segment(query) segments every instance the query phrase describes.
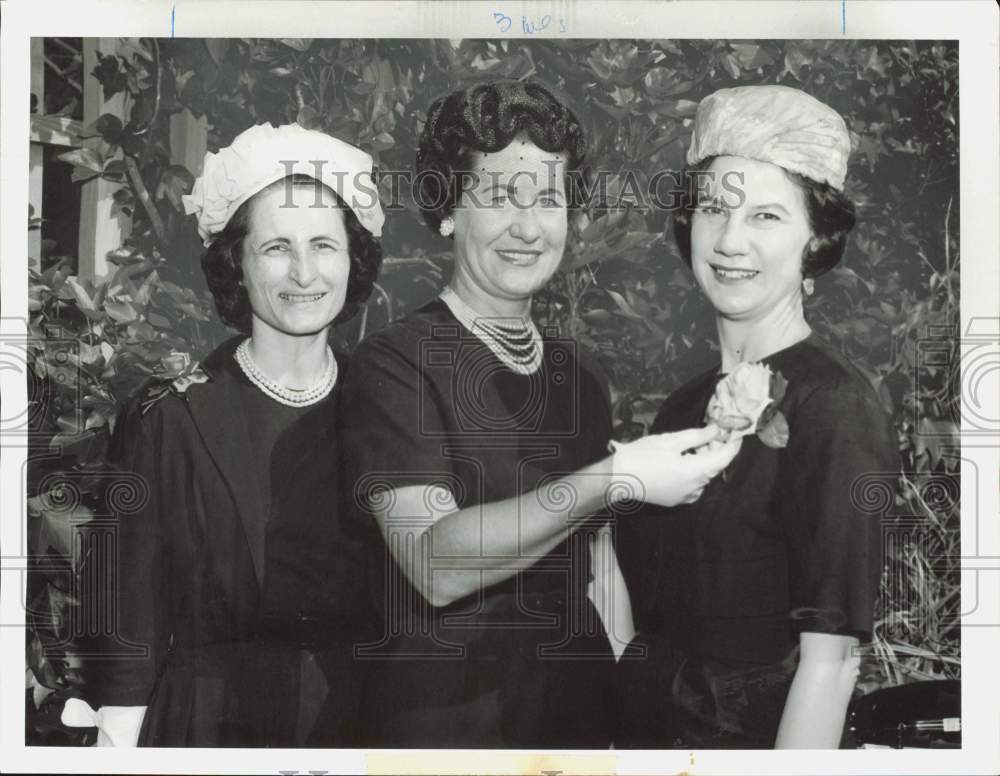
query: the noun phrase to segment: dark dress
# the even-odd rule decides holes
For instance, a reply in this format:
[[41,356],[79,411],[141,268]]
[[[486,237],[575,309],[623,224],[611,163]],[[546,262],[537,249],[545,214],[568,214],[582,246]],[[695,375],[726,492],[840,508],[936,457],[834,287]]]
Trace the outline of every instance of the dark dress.
[[[881,477],[892,487],[900,470],[895,435],[878,398],[866,379],[834,349],[814,335],[763,360],[789,382],[780,406],[791,431],[787,447],[773,450],[749,435],[725,475],[712,481],[696,504],[668,509],[649,507],[618,526],[617,551],[632,603],[637,635],[629,650],[643,644],[647,654],[620,662],[622,720],[616,748],[772,748],[797,658],[798,636],[802,632],[856,635],[862,642],[870,638],[881,569],[879,517],[866,512],[855,488],[864,476]],[[650,430],[656,433],[703,425],[703,415],[720,376],[716,369],[689,382],[668,397]]]
[[[359,505],[357,517],[372,534],[373,608],[380,613],[383,636],[361,652],[372,661],[372,682],[364,704],[365,726],[375,745],[389,747],[608,747],[611,737],[613,655],[599,618],[586,594],[590,571],[589,536],[608,519],[600,516],[512,578],[435,610],[405,579],[382,538],[366,497],[379,489],[438,483],[450,490],[460,508],[501,501],[535,489],[543,479],[570,473],[605,456],[610,432],[610,410],[603,382],[591,372],[571,341],[545,337],[544,365],[532,376],[521,376],[506,368],[483,343],[462,327],[444,303],[437,300],[370,337],[355,352],[343,397],[344,445],[353,452],[344,462]],[[490,565],[483,553],[464,560],[471,567]]]
[[[247,380],[233,359],[236,338],[220,347],[203,363],[197,380],[150,384],[128,404],[116,427],[111,458],[113,465],[146,483],[150,493],[115,524],[117,617],[112,635],[98,638],[106,658],[88,664],[86,699],[93,705],[148,706],[139,737],[139,746],[357,746],[357,719],[364,667],[353,660],[354,641],[368,641],[359,544],[339,516],[335,423],[338,392],[307,408],[290,408],[271,400]],[[109,631],[104,622],[96,622],[94,631]]]

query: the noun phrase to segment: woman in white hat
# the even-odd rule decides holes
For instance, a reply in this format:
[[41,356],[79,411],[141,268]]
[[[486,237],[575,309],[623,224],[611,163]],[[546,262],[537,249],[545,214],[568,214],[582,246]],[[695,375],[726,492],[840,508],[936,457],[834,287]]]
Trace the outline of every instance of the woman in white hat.
[[746,439],[724,478],[713,480],[698,503],[666,510],[649,508],[644,516],[619,526],[619,553],[646,659],[622,663],[623,718],[617,747],[737,748],[838,747],[858,670],[857,646],[871,638],[881,567],[879,518],[867,511],[857,489],[866,476],[886,477],[890,486],[899,467],[895,436],[876,392],[852,364],[811,330],[802,305],[816,278],[839,262],[856,216],[843,191],[851,142],[844,122],[834,110],[801,91],[776,85],[719,90],[700,102],[688,159],[689,198],[675,215],[674,232],[681,253],[716,314],[721,364],[675,391],[663,405],[651,430],[661,433],[711,419]]
[[153,382],[130,400],[118,421],[111,452],[112,463],[142,485],[134,513],[122,517],[115,531],[116,569],[88,569],[108,580],[107,607],[85,606],[88,613],[114,609],[118,617],[89,624],[99,634],[106,658],[88,663],[85,698],[68,701],[63,718],[69,724],[99,726],[98,744],[128,746],[354,746],[362,676],[352,656],[353,643],[365,640],[360,544],[338,515],[336,407],[343,361],[327,344],[331,326],[352,316],[369,294],[382,259],[378,240],[384,220],[371,178],[372,159],[360,150],[318,131],[264,124],[244,131],[230,146],[206,156],[204,172],[185,201],[208,248],[201,263],[222,320],[240,332],[182,378]]

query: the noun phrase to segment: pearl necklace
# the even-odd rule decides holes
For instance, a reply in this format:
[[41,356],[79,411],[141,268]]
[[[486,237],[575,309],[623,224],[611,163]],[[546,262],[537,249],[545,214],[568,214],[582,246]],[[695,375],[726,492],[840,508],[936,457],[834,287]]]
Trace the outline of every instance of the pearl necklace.
[[317,403],[330,394],[337,380],[338,372],[336,360],[329,346],[326,347],[327,364],[319,381],[311,388],[300,390],[288,388],[267,377],[251,357],[249,349],[250,340],[246,339],[236,348],[235,357],[238,364],[248,379],[267,396],[284,405],[292,407],[305,407]]
[[[446,286],[439,297],[449,308],[462,325],[478,338],[510,369],[516,373],[524,375],[532,375],[541,367],[543,355],[543,341],[532,319],[487,317],[480,315],[462,301],[452,288]],[[511,320],[518,321],[512,325]]]

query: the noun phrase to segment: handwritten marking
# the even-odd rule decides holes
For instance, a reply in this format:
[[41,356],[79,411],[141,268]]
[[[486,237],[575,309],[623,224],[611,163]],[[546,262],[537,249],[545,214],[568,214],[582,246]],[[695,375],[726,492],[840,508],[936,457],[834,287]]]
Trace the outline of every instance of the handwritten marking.
[[[521,25],[523,33],[530,34],[540,33],[546,30],[553,21],[553,17],[546,13],[537,20],[533,20],[526,16],[522,16],[521,21]],[[512,29],[513,21],[511,17],[499,11],[493,11],[492,17],[500,32],[506,33]],[[559,18],[559,33],[565,33],[569,30],[564,18]]]
[[536,32],[542,32],[547,28],[551,21],[551,17],[545,14],[537,24],[532,23],[526,16],[522,16],[522,29],[527,34],[532,34]]
[[500,12],[493,12],[494,21],[499,26],[505,23],[508,25],[499,31],[503,32],[508,32],[513,23],[511,17],[508,16]]
[[173,6],[171,13],[171,38],[174,38],[175,26],[175,18],[176,6]]

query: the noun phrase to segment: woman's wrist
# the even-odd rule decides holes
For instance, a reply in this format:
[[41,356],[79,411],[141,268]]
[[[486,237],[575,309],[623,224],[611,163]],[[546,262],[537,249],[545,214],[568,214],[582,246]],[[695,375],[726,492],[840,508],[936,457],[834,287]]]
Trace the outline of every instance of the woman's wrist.
[[575,523],[601,512],[612,503],[611,498],[613,490],[613,468],[612,457],[608,456],[575,472],[546,481],[531,493],[525,495],[540,507],[548,517],[560,517]]
[[629,471],[626,456],[623,456],[621,450],[622,444],[611,442],[609,446],[613,453],[606,460],[609,476],[606,491],[605,501],[608,506],[612,507],[625,501],[633,500],[639,497],[639,490],[640,482],[633,472]]
[[640,462],[634,456],[637,452],[633,443],[610,441],[608,447],[612,454],[606,459],[609,472],[609,479],[606,491],[606,503],[610,508],[628,501],[642,501],[645,485],[638,472]]
[[588,493],[590,501],[587,506],[586,514],[591,514],[612,507],[621,502],[635,497],[637,480],[634,475],[630,474],[622,468],[617,453],[613,452],[585,469],[588,481],[592,488]]

